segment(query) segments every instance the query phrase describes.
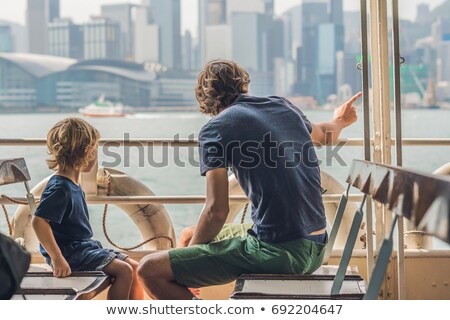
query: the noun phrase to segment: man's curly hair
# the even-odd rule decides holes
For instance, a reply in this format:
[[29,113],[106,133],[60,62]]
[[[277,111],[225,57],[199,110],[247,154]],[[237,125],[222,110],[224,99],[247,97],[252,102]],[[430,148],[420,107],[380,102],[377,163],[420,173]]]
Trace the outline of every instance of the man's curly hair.
[[247,93],[250,82],[250,77],[248,72],[233,61],[225,60],[213,60],[206,64],[203,71],[199,74],[197,87],[195,91],[197,100],[199,103],[199,108],[200,112],[213,116],[218,114],[233,103],[240,94]]
[[49,169],[58,170],[65,170],[66,168],[81,169],[87,166],[92,159],[100,137],[100,132],[87,122],[78,118],[67,118],[59,122],[48,132],[47,139],[47,146],[50,157],[47,161]]

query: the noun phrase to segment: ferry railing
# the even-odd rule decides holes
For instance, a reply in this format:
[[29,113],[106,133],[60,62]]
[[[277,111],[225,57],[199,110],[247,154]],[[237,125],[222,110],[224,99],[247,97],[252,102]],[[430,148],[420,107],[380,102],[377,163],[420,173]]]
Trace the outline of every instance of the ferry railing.
[[[87,203],[92,204],[166,204],[205,204],[206,196],[107,196],[109,197],[101,196],[88,196],[86,198]],[[26,197],[11,197],[10,199],[0,198],[0,204],[10,205],[16,203],[14,201],[26,202]],[[323,198],[324,203],[335,203],[339,202],[341,195],[324,195]],[[246,203],[250,200],[245,196],[230,196],[229,199],[231,203]],[[349,196],[349,202],[354,202],[361,201],[362,195],[355,194]],[[37,197],[34,199],[38,200],[41,198]]]
[[[205,196],[194,195],[190,196],[138,196],[134,197],[130,196],[123,197],[119,196],[101,197],[92,195],[88,195],[86,199],[89,204],[203,204],[205,201]],[[132,139],[128,140],[120,139],[100,139],[99,146],[132,147],[140,146],[155,147],[198,147],[198,141],[191,139],[180,139],[176,140],[170,139]],[[36,138],[24,138],[22,139],[0,139],[0,147],[42,147],[46,146],[46,139]],[[432,139],[422,138],[402,139],[403,146],[450,146],[450,138],[436,138]],[[364,145],[364,139],[354,138],[342,139],[337,141],[333,146],[359,147]],[[342,194],[324,194],[323,199],[324,203],[339,203]],[[248,198],[244,196],[230,196],[230,202],[248,203]],[[349,202],[354,202],[361,201],[362,195],[356,194],[349,195]],[[4,199],[0,198],[0,204],[14,204],[14,202],[8,199]],[[15,201],[27,201],[22,197],[11,197]],[[394,138],[391,145],[395,146]],[[371,146],[375,142],[371,139]],[[39,196],[35,199],[39,200]]]
[[[121,147],[125,146],[130,147],[142,146],[161,147],[198,147],[198,141],[194,140],[182,139],[178,140],[168,139],[132,139],[128,140],[118,139],[100,139],[100,146],[108,146]],[[406,138],[402,140],[402,146],[427,146],[431,147],[436,146],[450,146],[450,138]],[[46,139],[36,138],[26,138],[24,139],[0,139],[0,147],[41,147],[46,146]],[[364,144],[364,139],[356,138],[351,138],[347,139],[342,139],[337,141],[333,146],[362,147]],[[392,146],[396,145],[395,139],[391,139]],[[370,146],[375,146],[374,141],[372,138]]]

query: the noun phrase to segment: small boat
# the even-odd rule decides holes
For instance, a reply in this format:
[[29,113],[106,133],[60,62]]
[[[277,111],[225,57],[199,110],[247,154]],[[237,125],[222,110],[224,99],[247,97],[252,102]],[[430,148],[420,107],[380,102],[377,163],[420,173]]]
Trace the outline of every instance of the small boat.
[[127,115],[132,113],[132,108],[124,105],[121,103],[116,103],[106,100],[103,94],[98,100],[83,108],[79,108],[79,113],[85,116],[94,117],[123,117]]

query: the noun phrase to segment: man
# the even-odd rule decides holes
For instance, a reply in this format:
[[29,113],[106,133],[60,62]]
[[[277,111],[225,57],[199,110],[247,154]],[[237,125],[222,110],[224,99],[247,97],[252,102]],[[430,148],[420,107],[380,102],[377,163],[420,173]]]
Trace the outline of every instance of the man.
[[[279,97],[254,97],[247,94],[250,81],[249,74],[232,61],[216,60],[207,64],[199,76],[196,96],[200,106],[200,112],[214,116],[202,129],[199,136],[201,174],[207,177],[206,202],[196,228],[184,234],[184,241],[189,243],[189,247],[151,254],[141,261],[138,272],[147,293],[155,299],[192,299],[193,295],[189,289],[231,282],[244,273],[268,273],[301,274],[314,272],[321,264],[327,239],[325,214],[322,199],[319,165],[313,144],[321,145],[335,142],[343,129],[357,121],[356,111],[352,104],[362,95],[358,94],[336,110],[334,118],[328,122],[312,124],[301,111],[287,100]],[[252,204],[252,219],[254,224],[250,229],[242,225],[224,225],[228,214],[228,168],[231,168]]]

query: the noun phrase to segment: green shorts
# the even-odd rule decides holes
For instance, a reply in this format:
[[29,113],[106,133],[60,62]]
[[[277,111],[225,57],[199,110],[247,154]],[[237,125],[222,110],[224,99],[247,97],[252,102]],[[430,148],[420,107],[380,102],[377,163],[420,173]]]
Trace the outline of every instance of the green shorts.
[[272,244],[258,240],[257,238],[247,233],[252,225],[225,225],[214,241],[208,244],[170,250],[169,255],[171,267],[177,282],[190,288],[197,288],[228,283],[233,281],[243,274],[310,274],[319,268],[323,260],[325,245],[302,238],[282,243]]

